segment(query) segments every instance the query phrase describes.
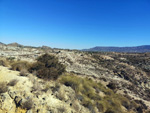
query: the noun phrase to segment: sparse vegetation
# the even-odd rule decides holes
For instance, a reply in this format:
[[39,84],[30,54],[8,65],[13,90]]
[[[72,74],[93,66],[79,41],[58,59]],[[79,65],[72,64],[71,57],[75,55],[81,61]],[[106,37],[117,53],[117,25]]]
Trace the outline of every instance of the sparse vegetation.
[[[4,71],[8,68],[7,74],[12,75],[19,72],[11,71],[9,69],[9,65],[14,70],[20,71],[20,75],[18,77],[22,78],[26,81],[19,81],[23,85],[28,85],[29,90],[30,94],[34,94],[34,99],[39,99],[41,94],[45,95],[42,99],[43,102],[49,100],[46,95],[49,94],[53,95],[57,99],[66,105],[67,102],[67,106],[58,106],[56,111],[61,112],[68,112],[66,111],[69,106],[77,112],[81,112],[85,107],[89,109],[91,113],[99,112],[106,113],[125,113],[123,112],[132,113],[150,113],[148,109],[147,104],[150,100],[149,78],[150,76],[150,54],[148,53],[143,54],[131,53],[124,53],[90,52],[86,52],[86,53],[78,51],[68,50],[71,53],[64,53],[67,51],[62,52],[58,49],[57,51],[53,51],[53,54],[57,54],[61,61],[70,67],[66,69],[70,72],[65,73],[65,66],[59,62],[57,57],[49,54],[45,54],[39,57],[37,56],[41,53],[32,56],[31,59],[37,58],[35,63],[29,63],[25,61],[20,60],[25,58],[29,59],[30,55],[20,56],[19,59],[12,57],[5,58],[0,59],[0,63],[2,69],[1,75],[6,75]],[[14,90],[18,81],[16,79],[11,80],[8,84],[6,83],[0,83],[0,93],[1,95],[9,94],[12,99],[18,97],[16,100],[14,99],[16,105],[21,111],[25,112],[33,107],[33,103],[32,98],[24,102],[24,97],[15,94]],[[25,93],[22,90],[21,93],[24,93],[23,96],[27,97],[29,93]],[[83,75],[82,77],[75,74],[75,73]],[[134,100],[137,96],[140,100]],[[48,112],[53,112],[53,108]],[[48,81],[51,80],[55,80],[58,79],[57,81]],[[38,77],[43,79],[43,80],[36,78]],[[36,112],[40,112],[39,108]],[[72,88],[66,88],[66,86],[70,87]],[[89,79],[87,75],[92,79]],[[8,87],[12,85],[14,87]],[[144,99],[146,101],[140,101]],[[81,72],[83,68],[83,73]],[[3,66],[8,66],[6,67],[2,67]],[[18,92],[20,93],[18,88]],[[64,84],[65,86],[61,85]],[[6,93],[2,94],[1,93]]]
[[[129,112],[132,108],[136,107],[135,106],[131,107],[130,102],[127,98],[121,95],[117,94],[116,94],[110,89],[105,87],[100,83],[95,82],[92,80],[91,79],[78,77],[75,75],[74,75],[67,74],[60,77],[59,81],[65,85],[68,86],[72,87],[75,91],[77,95],[81,95],[77,97],[81,102],[83,106],[87,107],[90,111],[93,111],[95,106],[98,108],[99,112],[107,112],[107,113],[111,112],[118,113],[122,113],[124,112],[122,108],[123,105]],[[106,95],[103,97],[100,96],[95,90],[96,89],[98,89]]]

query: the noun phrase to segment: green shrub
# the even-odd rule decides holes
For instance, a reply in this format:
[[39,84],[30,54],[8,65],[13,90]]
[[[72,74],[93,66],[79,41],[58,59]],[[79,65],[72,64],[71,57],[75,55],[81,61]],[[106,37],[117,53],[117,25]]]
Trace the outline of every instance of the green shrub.
[[52,80],[50,79],[56,80],[64,71],[65,73],[65,66],[60,63],[59,64],[58,58],[55,57],[55,56],[47,54],[45,54],[43,55],[38,58],[37,57],[37,62],[32,64],[31,68],[29,70],[30,72],[34,72],[36,71],[38,77],[46,80]]

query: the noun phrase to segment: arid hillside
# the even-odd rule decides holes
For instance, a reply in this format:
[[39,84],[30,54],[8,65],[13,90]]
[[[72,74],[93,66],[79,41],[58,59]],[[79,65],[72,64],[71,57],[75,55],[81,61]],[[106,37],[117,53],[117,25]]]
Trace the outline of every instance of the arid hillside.
[[0,84],[0,113],[68,113],[150,113],[150,53],[126,53],[104,52],[86,52],[74,50],[53,49],[45,46],[41,47],[35,47],[23,46],[16,43],[10,44],[8,45],[0,43]]

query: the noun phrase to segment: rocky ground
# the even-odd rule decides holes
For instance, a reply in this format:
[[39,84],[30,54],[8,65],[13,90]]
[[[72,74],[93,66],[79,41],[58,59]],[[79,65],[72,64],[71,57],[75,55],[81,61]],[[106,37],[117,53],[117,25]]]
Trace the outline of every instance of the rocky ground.
[[[0,82],[3,83],[7,83],[9,87],[8,88],[8,92],[0,94],[0,113],[13,113],[18,112],[26,113],[24,112],[31,113],[52,113],[50,112],[57,113],[62,113],[64,110],[66,113],[70,113],[75,112],[74,107],[71,107],[70,104],[74,102],[73,101],[75,94],[74,90],[63,85],[58,84],[52,81],[48,82],[50,81],[44,82],[46,81],[41,80],[34,76],[32,74],[27,76],[28,77],[19,76],[19,72],[10,70],[6,67],[0,66],[0,78],[1,78]],[[80,112],[88,112],[88,110],[81,105],[79,106],[78,103],[76,103],[80,108]],[[17,106],[23,106],[27,109],[25,110],[21,109],[17,109]],[[64,99],[65,101],[60,100],[61,96],[62,96],[65,95]],[[30,110],[31,104],[31,103],[35,103],[32,106],[32,110]],[[15,83],[11,83],[14,81],[16,81]],[[45,88],[47,88],[47,92],[46,90]]]
[[[53,49],[46,47],[37,47],[39,48],[19,46],[16,44],[12,44],[10,45],[0,45],[0,56],[2,59],[5,58],[10,61],[15,59],[16,60],[24,60],[30,62],[34,62],[37,57],[45,53],[45,52],[53,55],[57,56],[60,62],[66,66],[67,72],[75,74],[82,78],[87,77],[91,78],[95,81],[101,82],[105,86],[111,89],[117,94],[121,94],[130,99],[134,100],[139,104],[143,106],[133,112],[147,112],[141,109],[146,109],[146,110],[150,109],[150,53],[114,53],[108,52],[110,53],[102,52],[99,53],[95,52],[84,52],[75,50],[71,50]],[[84,106],[76,99],[76,95],[75,90],[70,87],[60,84],[54,81],[45,81],[38,78],[29,73],[28,76],[20,76],[20,72],[16,71],[12,71],[8,65],[8,67],[0,66],[0,82],[7,85],[11,82],[15,81],[16,83],[12,85],[9,85],[7,93],[0,93],[0,112],[5,113],[25,112],[30,113],[60,113],[64,112],[69,113],[73,113],[78,112],[82,113],[91,112],[89,109]],[[28,109],[24,110],[23,108],[18,108],[18,106],[26,104],[28,105],[31,100],[34,104],[32,110]],[[47,86],[48,90],[44,91]],[[61,97],[64,93],[65,97]],[[95,111],[96,113],[101,111]]]

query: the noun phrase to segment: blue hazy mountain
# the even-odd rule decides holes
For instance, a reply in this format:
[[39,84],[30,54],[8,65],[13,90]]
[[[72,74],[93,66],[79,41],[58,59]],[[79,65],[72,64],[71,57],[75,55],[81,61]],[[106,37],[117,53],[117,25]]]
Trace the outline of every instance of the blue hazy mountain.
[[83,51],[88,51],[103,52],[137,52],[141,53],[146,52],[150,52],[150,45],[142,45],[142,46],[128,47],[108,47],[98,46],[88,49],[83,49]]

